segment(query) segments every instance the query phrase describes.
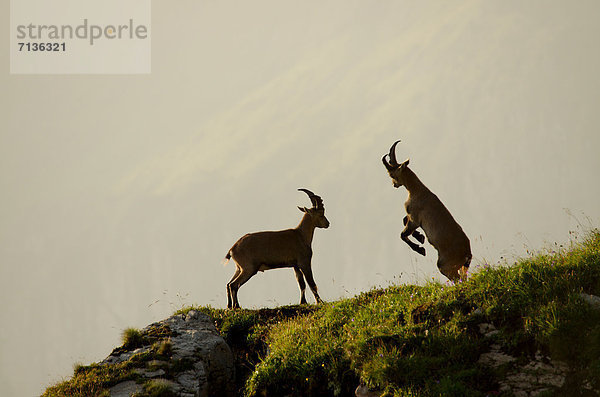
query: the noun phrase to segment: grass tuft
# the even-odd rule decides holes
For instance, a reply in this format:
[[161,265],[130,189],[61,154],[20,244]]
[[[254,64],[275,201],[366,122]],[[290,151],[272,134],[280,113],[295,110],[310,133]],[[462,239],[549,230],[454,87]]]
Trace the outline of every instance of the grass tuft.
[[143,391],[138,393],[134,394],[134,397],[177,397],[178,395],[172,388],[170,383],[163,379],[154,379],[156,380],[151,380],[145,383],[143,387]]
[[141,347],[147,343],[141,331],[135,328],[128,328],[123,331],[122,338],[123,348],[130,350]]

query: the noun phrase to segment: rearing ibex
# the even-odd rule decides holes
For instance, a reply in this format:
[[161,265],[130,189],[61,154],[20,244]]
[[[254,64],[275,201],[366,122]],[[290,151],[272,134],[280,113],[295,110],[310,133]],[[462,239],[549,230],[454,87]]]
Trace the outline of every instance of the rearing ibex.
[[[472,258],[469,239],[447,209],[434,193],[430,191],[408,167],[409,159],[399,165],[396,159],[395,152],[396,145],[401,141],[396,141],[391,147],[389,154],[383,156],[382,160],[392,180],[395,188],[405,186],[409,193],[405,206],[407,215],[403,220],[405,227],[401,234],[401,238],[414,250],[425,257],[425,248],[409,240],[411,235],[422,244],[424,243],[424,236],[416,230],[421,226],[429,242],[438,252],[438,258],[437,265],[441,273],[453,281],[466,278],[469,265]],[[385,159],[389,156],[389,162]]]
[[240,308],[237,296],[238,289],[259,271],[288,267],[293,267],[301,292],[300,304],[306,304],[305,291],[306,285],[304,279],[305,277],[317,302],[321,303],[322,301],[318,294],[311,267],[312,252],[311,245],[315,228],[328,228],[330,224],[324,214],[324,208],[322,199],[307,189],[298,189],[308,195],[312,203],[312,208],[298,207],[304,214],[300,223],[296,228],[277,231],[266,231],[247,234],[239,239],[228,252],[225,259],[233,258],[236,265],[235,274],[227,285],[228,308]]

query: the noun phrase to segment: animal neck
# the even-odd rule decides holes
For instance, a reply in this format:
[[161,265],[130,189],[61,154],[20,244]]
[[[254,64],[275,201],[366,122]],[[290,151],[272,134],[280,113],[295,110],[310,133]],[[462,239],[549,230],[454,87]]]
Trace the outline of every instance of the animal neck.
[[309,214],[305,214],[301,220],[299,224],[296,229],[299,231],[306,242],[309,246],[311,245],[314,233],[315,227],[313,220]]
[[415,193],[423,189],[428,190],[426,186],[422,183],[415,173],[407,167],[403,172],[403,183],[406,189],[411,193]]

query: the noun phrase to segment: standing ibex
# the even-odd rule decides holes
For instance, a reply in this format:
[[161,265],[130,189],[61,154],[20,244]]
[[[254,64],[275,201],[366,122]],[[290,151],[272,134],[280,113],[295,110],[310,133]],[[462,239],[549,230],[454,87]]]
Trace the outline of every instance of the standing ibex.
[[423,245],[424,236],[415,229],[421,227],[424,231],[430,244],[438,251],[438,258],[437,265],[441,273],[453,281],[466,278],[469,265],[472,258],[469,240],[458,223],[454,219],[450,213],[434,193],[429,190],[418,178],[413,171],[408,168],[409,159],[399,165],[396,159],[395,152],[396,145],[401,141],[396,141],[391,147],[389,154],[389,163],[384,155],[382,160],[392,180],[395,188],[405,186],[409,193],[405,206],[407,215],[403,220],[405,227],[401,234],[401,238],[415,251],[425,257],[425,248],[409,240],[410,234]]
[[315,228],[328,228],[330,224],[324,214],[324,208],[322,199],[307,189],[298,189],[308,195],[312,203],[312,208],[298,207],[304,214],[300,223],[296,228],[277,231],[266,231],[247,234],[239,239],[231,248],[224,259],[228,260],[232,257],[236,265],[235,274],[227,285],[228,308],[240,308],[237,296],[238,289],[259,271],[288,267],[293,267],[301,292],[300,304],[306,304],[305,291],[306,285],[304,279],[305,277],[318,304],[322,302],[318,294],[311,267],[312,250],[311,245]]

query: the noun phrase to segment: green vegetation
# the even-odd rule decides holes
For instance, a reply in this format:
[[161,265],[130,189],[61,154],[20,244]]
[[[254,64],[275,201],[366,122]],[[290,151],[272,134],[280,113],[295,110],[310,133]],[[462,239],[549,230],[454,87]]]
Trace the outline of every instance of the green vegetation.
[[126,328],[122,334],[122,338],[123,348],[128,349],[134,349],[143,346],[145,341],[141,331],[137,329],[133,328]]
[[151,380],[145,383],[142,393],[136,393],[134,397],[177,397],[177,394],[171,390],[169,383],[162,379],[155,380]]
[[[491,369],[478,364],[480,354],[489,351],[491,343],[499,344],[504,351],[525,362],[539,351],[553,359],[566,362],[572,370],[563,391],[556,391],[557,395],[580,390],[584,382],[597,390],[600,386],[600,314],[581,300],[580,293],[600,295],[600,232],[594,231],[581,243],[573,243],[569,249],[558,247],[519,261],[511,266],[484,266],[474,272],[467,282],[454,285],[429,282],[425,286],[404,285],[369,291],[354,298],[326,304],[309,313],[305,311],[288,319],[265,323],[255,311],[228,312],[211,309],[204,309],[216,319],[217,326],[228,340],[235,339],[237,344],[257,353],[256,361],[244,363],[249,367],[256,366],[245,383],[244,392],[247,396],[268,395],[325,396],[352,395],[360,381],[391,396],[482,396],[499,392],[498,380],[508,368]],[[500,332],[492,338],[484,338],[478,330],[481,323],[492,323]]]
[[123,346],[113,350],[113,354],[119,354],[133,350],[139,347],[148,347],[138,353],[132,354],[128,361],[110,365],[94,364],[87,366],[79,364],[75,366],[74,373],[71,379],[50,387],[45,391],[42,397],[62,397],[66,396],[81,397],[110,397],[109,389],[118,383],[131,380],[144,385],[144,391],[135,397],[161,396],[168,397],[172,395],[165,390],[162,384],[154,385],[155,382],[146,380],[135,370],[145,366],[150,370],[157,370],[155,362],[168,362],[161,369],[165,370],[166,377],[177,372],[178,361],[171,360],[172,353],[169,338],[169,330],[165,327],[152,327],[144,332],[130,328],[123,333]]
[[96,364],[88,366],[76,366],[73,377],[69,380],[48,388],[42,396],[47,397],[76,396],[88,396],[109,397],[108,387],[123,381],[132,380],[132,375],[125,366],[118,365],[114,366],[101,366]]
[[[584,241],[572,243],[569,248],[557,247],[521,260],[511,266],[484,266],[474,270],[468,281],[455,285],[430,282],[422,286],[404,285],[372,290],[355,297],[318,306],[292,306],[273,309],[228,311],[207,307],[193,308],[209,315],[236,355],[239,395],[342,396],[353,395],[357,384],[363,383],[387,396],[468,396],[509,395],[500,391],[500,381],[513,366],[527,363],[538,353],[567,364],[570,372],[565,384],[559,390],[548,390],[545,395],[598,395],[592,391],[600,389],[600,311],[582,300],[581,293],[600,295],[600,232],[596,230],[587,235]],[[82,387],[93,392],[64,393],[68,395],[99,395],[109,385],[132,376],[125,368],[94,366],[79,368],[68,385],[72,391]],[[481,354],[489,351],[492,345],[501,346],[502,351],[516,357],[515,361],[491,369],[478,363]],[[493,324],[499,332],[485,338],[478,329],[481,323]],[[158,354],[158,345],[151,354]]]

